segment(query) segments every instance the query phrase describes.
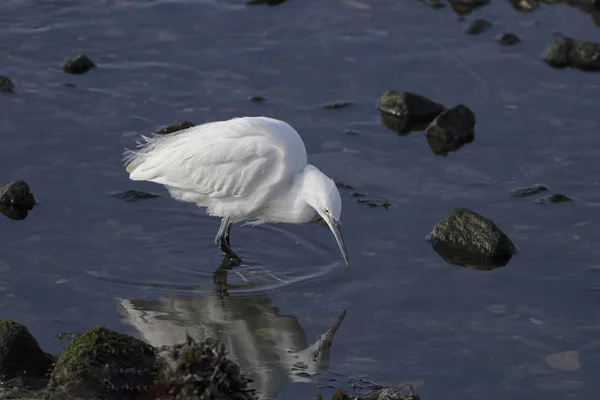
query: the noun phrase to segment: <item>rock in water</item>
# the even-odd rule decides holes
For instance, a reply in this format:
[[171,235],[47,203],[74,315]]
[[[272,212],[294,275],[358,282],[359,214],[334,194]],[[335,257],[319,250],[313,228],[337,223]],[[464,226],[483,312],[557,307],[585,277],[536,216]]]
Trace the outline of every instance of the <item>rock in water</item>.
[[48,354],[42,351],[39,345],[35,339],[24,326],[8,319],[2,319],[0,322],[0,380],[5,381],[16,377],[43,378],[50,372],[53,361],[52,357]]
[[445,111],[436,117],[426,129],[426,134],[428,138],[430,137],[438,139],[444,142],[453,142],[464,143],[472,141],[474,138],[475,116],[472,110],[461,104]]
[[556,39],[548,45],[543,54],[543,60],[552,67],[559,68],[572,67],[587,71],[600,71],[600,44],[574,39],[565,35]]
[[488,21],[483,19],[476,19],[469,22],[468,23],[465,29],[465,33],[473,35],[479,34],[483,32],[488,29],[491,25],[492,24]]
[[415,93],[392,90],[387,90],[379,100],[378,107],[382,112],[382,120],[386,119],[386,114],[395,117],[393,124],[385,121],[385,125],[398,132],[406,132],[414,126],[430,123],[436,117],[446,109],[444,106]]
[[433,119],[446,109],[443,105],[428,99],[420,95],[411,92],[391,90],[387,90],[381,97],[378,105],[380,110],[401,117],[410,117],[416,119]]
[[442,243],[460,250],[480,255],[484,257],[501,257],[512,254],[516,252],[516,247],[507,235],[500,230],[492,221],[468,209],[462,208],[455,208],[445,217],[437,223],[427,238],[432,242]]
[[514,34],[510,33],[502,33],[496,37],[496,40],[502,45],[513,45],[521,42],[520,38]]
[[0,187],[0,203],[14,205],[29,207],[33,206],[35,202],[35,198],[31,192],[28,184],[21,180],[17,180],[19,181],[14,181],[4,186]]
[[540,204],[552,203],[556,203],[569,202],[573,200],[570,197],[563,194],[558,193],[554,193],[539,199],[534,202]]
[[85,54],[81,54],[66,60],[63,66],[64,72],[72,74],[82,74],[87,72],[96,66],[94,62]]
[[160,129],[160,130],[155,133],[159,134],[170,134],[175,132],[193,127],[196,125],[192,122],[188,121],[177,121],[172,124],[164,127]]
[[93,400],[97,399],[109,400],[132,399],[145,392],[151,386],[157,375],[157,366],[154,348],[148,344],[131,336],[125,335],[103,327],[97,326],[77,336],[67,345],[61,354],[51,375],[48,390],[58,396],[57,392],[64,395]]
[[529,187],[523,187],[514,189],[509,192],[509,195],[513,197],[525,197],[537,194],[548,190],[549,189],[545,186],[541,184],[534,184],[533,186]]
[[238,365],[227,358],[225,348],[223,344],[213,339],[207,339],[202,342],[196,342],[188,336],[185,343],[174,346],[167,346],[160,349],[163,362],[161,363],[160,374],[157,384],[150,392],[155,396],[168,394],[174,399],[190,399],[194,398],[216,400],[255,400],[254,390],[248,387],[248,381],[242,374]]
[[0,91],[9,93],[13,93],[14,85],[10,78],[6,77],[7,76],[0,75]]

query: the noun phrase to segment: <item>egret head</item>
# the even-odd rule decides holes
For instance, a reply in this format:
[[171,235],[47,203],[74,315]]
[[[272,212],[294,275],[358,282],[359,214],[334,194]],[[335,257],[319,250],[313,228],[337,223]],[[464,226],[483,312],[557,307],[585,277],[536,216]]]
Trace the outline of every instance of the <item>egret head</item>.
[[315,167],[305,169],[303,189],[303,197],[307,204],[311,206],[326,223],[332,232],[339,247],[345,262],[349,266],[349,260],[347,254],[345,245],[341,231],[340,220],[342,205],[340,194],[334,181],[328,177]]

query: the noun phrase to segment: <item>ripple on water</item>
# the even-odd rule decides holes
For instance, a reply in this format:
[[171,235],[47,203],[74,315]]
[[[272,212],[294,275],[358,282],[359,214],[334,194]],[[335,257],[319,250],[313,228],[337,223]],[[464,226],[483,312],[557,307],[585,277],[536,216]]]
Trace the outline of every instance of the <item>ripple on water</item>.
[[[336,269],[346,267],[327,228],[316,224],[289,225],[281,224],[267,224],[254,227],[235,226],[232,233],[232,247],[243,258],[242,265],[231,267],[213,242],[219,223],[218,219],[203,215],[193,208],[181,207],[137,207],[127,215],[128,222],[114,221],[96,232],[106,241],[106,237],[114,237],[116,242],[111,245],[113,255],[111,265],[85,271],[94,278],[111,283],[116,291],[121,292],[118,287],[126,286],[128,291],[167,293],[214,293],[216,289],[225,290],[230,293],[249,293],[276,290],[309,281],[322,283],[330,279]],[[151,218],[140,216],[141,212],[151,214]]]

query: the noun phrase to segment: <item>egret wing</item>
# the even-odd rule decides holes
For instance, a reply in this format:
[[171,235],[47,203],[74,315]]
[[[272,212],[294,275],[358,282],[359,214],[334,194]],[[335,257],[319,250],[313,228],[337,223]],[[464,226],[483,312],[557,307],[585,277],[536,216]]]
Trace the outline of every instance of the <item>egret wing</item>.
[[219,123],[210,123],[170,135],[156,135],[151,138],[145,138],[146,142],[138,151],[131,151],[126,156],[128,163],[127,169],[132,180],[145,180],[184,190],[191,191],[214,198],[233,197],[243,197],[254,191],[264,189],[289,174],[291,170],[283,165],[280,149],[269,137],[259,130],[244,130],[230,124],[226,126]]

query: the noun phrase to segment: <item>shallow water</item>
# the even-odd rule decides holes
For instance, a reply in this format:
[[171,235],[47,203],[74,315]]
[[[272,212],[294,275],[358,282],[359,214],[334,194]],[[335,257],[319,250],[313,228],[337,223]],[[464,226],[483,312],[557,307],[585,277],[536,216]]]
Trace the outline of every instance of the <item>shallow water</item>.
[[[592,399],[600,392],[600,260],[598,220],[600,209],[598,116],[600,75],[571,70],[553,70],[539,56],[556,31],[582,39],[597,40],[598,29],[590,15],[568,5],[543,6],[532,13],[518,13],[506,2],[495,2],[466,16],[488,18],[495,26],[477,37],[463,34],[463,24],[449,7],[437,11],[417,1],[368,0],[289,1],[279,7],[243,6],[243,1],[142,1],[108,0],[92,2],[13,0],[3,3],[0,18],[1,73],[15,80],[16,94],[0,94],[0,132],[4,150],[0,156],[0,183],[24,178],[41,202],[23,222],[0,218],[0,282],[2,315],[26,324],[47,351],[58,352],[62,346],[53,334],[83,330],[97,323],[142,337],[159,346],[179,339],[186,329],[196,335],[218,335],[259,383],[264,395],[289,399],[313,397],[322,383],[344,386],[347,377],[361,376],[390,385],[412,380],[423,399],[448,398],[483,399]],[[246,263],[228,278],[238,288],[222,299],[214,293],[213,274],[223,258],[212,242],[220,223],[192,205],[175,202],[157,185],[129,181],[120,160],[123,147],[133,145],[135,138],[177,120],[205,121],[261,114],[283,119],[301,132],[311,162],[353,189],[342,189],[344,234],[352,266],[344,266],[332,235],[321,224],[233,227],[232,244]],[[421,131],[400,137],[383,125],[375,105],[384,89],[411,90],[451,106],[462,102],[474,110],[477,118],[475,141],[444,157],[433,154]],[[424,239],[435,223],[456,205],[470,208],[494,220],[516,243],[521,251],[503,268],[483,272],[446,263]],[[330,357],[318,377],[305,383],[290,367],[345,309],[347,313],[332,346]],[[510,198],[509,189],[540,183],[576,199],[572,203],[539,205],[529,198]],[[100,67],[80,76],[66,75],[61,69],[64,58],[85,51]],[[128,203],[109,194],[130,189],[161,193],[163,197]],[[548,364],[547,355],[576,350],[580,361],[559,369]],[[523,38],[521,45],[501,47],[492,38],[504,30]],[[393,206],[370,208],[355,201],[354,190]],[[354,102],[349,108],[329,110],[320,106],[333,100]],[[248,101],[255,94],[268,98],[263,104]]]

